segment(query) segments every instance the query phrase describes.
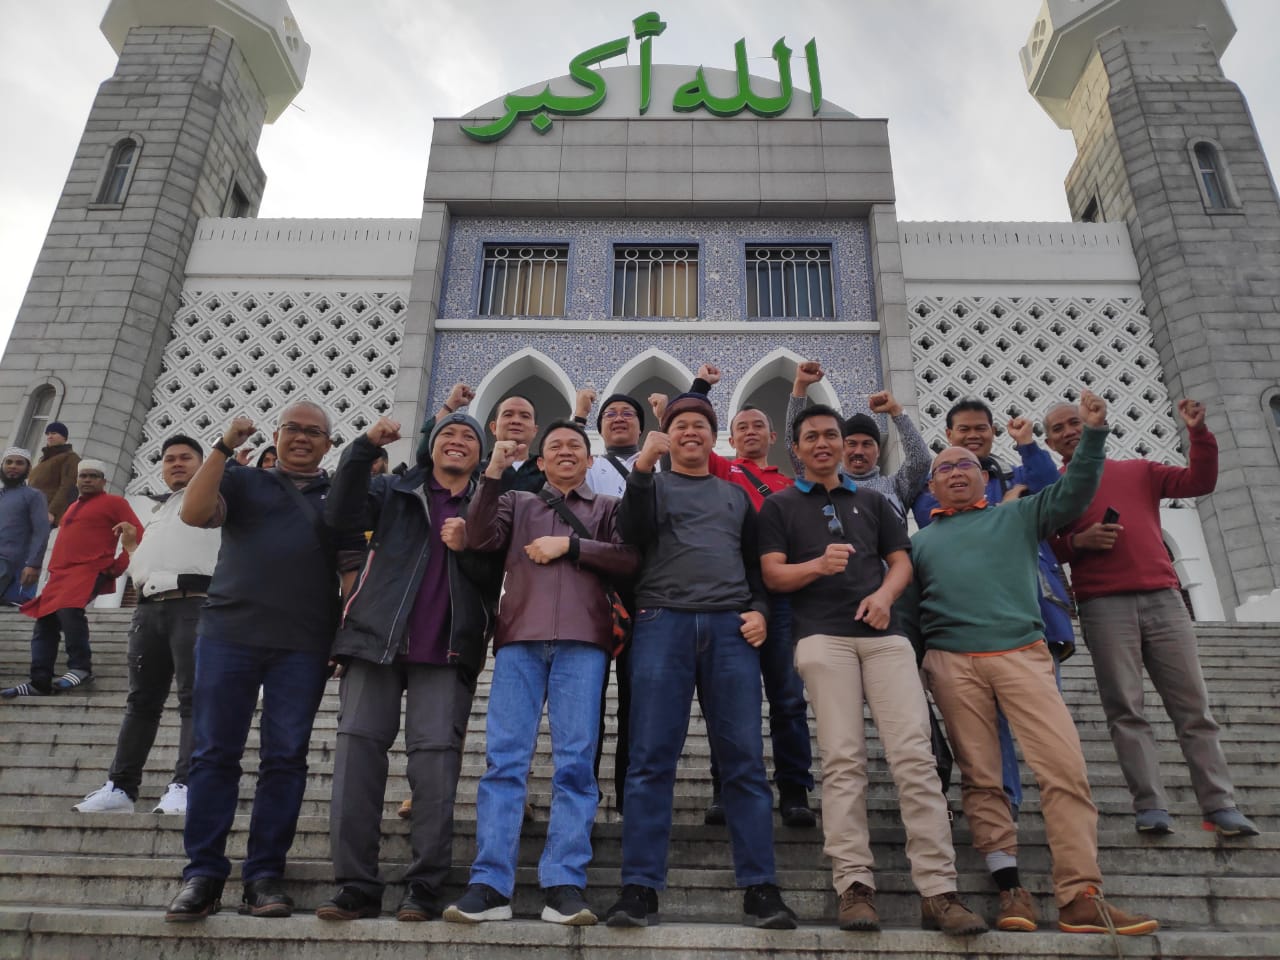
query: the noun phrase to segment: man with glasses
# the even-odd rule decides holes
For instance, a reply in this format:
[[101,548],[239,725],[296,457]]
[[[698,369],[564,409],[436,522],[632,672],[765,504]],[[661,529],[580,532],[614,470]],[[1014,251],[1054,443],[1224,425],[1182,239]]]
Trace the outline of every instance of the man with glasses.
[[961,903],[957,895],[955,859],[946,807],[932,753],[926,701],[916,670],[914,650],[894,618],[893,604],[910,581],[912,570],[905,527],[888,499],[841,474],[842,423],[835,409],[817,404],[799,412],[792,425],[796,453],[805,469],[805,479],[765,500],[759,517],[762,573],[770,590],[790,595],[796,638],[795,661],[814,706],[823,767],[822,806],[826,853],[832,862],[834,886],[839,896],[839,927],[846,930],[878,930],[866,797],[868,782],[862,705],[867,702],[878,727],[899,798],[913,880],[922,897],[922,926],[959,936],[984,932],[987,925]]
[[[1008,931],[1033,931],[1038,925],[1038,907],[1020,880],[1017,862],[1017,829],[1004,795],[996,717],[997,703],[1004,711],[1039,785],[1062,932],[1144,934],[1157,928],[1155,919],[1122,911],[1101,899],[1102,878],[1097,859],[1097,819],[1078,733],[1058,689],[1039,611],[1035,557],[1041,540],[1080,515],[1092,500],[1101,476],[1107,428],[1105,400],[1085,390],[1078,406],[1085,433],[1064,478],[1040,493],[996,506],[986,500],[987,475],[971,448],[950,446],[935,457],[929,486],[936,501],[932,524],[912,536],[914,580],[903,600],[903,612],[926,646],[923,668],[933,696],[943,716],[962,775],[962,801],[976,847],[985,857],[1001,898],[995,927]],[[980,577],[975,576],[976,557],[983,558]]]
[[[116,547],[124,523],[141,529],[137,516],[124,498],[106,493],[106,465],[101,460],[85,459],[79,461],[76,484],[78,496],[63,512],[49,565],[49,578],[39,595],[20,606],[20,612],[37,620],[31,642],[32,656],[29,681],[0,691],[5,698],[42,696],[76,689],[93,681],[89,629],[84,608],[98,595],[115,592],[115,580],[128,567],[129,553]],[[68,670],[55,679],[54,673],[60,640],[66,644]]]
[[279,455],[275,468],[260,470],[226,465],[257,427],[244,416],[234,418],[186,487],[180,516],[190,526],[222,529],[221,547],[198,627],[192,725],[194,744],[188,779],[189,796],[183,841],[189,860],[183,872],[183,886],[165,913],[168,921],[195,921],[217,912],[230,865],[224,850],[238,802],[241,761],[261,688],[262,708],[258,774],[244,865],[241,913],[259,917],[288,917],[294,908],[282,881],[306,784],[308,751],[314,718],[330,674],[329,655],[340,612],[339,572],[354,572],[366,552],[363,533],[331,534],[321,515],[331,480],[319,464],[331,445],[328,411],[311,401],[296,401],[282,410],[273,440]]

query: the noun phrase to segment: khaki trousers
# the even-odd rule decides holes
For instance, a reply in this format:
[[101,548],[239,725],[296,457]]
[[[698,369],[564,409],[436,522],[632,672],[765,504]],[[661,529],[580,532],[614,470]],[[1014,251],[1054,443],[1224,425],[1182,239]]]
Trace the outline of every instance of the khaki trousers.
[[1002,767],[996,717],[997,704],[1004,713],[1039,786],[1048,844],[1053,862],[1053,880],[1057,905],[1064,906],[1090,886],[1101,888],[1101,875],[1097,860],[1097,812],[1091,798],[1085,763],[1076,728],[1056,686],[1052,657],[1045,643],[1039,642],[1031,647],[999,655],[975,656],[929,649],[923,665],[929,687],[943,716],[954,757],[961,770],[963,810],[970,823],[975,847],[984,854],[996,851],[1017,854],[1017,833],[1002,786]]
[[817,634],[801,638],[796,646],[796,663],[814,707],[823,774],[821,805],[826,853],[832,861],[834,888],[841,893],[856,881],[875,889],[866,807],[867,763],[863,714],[864,698],[875,720],[899,797],[900,808],[907,835],[907,853],[915,886],[926,897],[956,890],[955,858],[946,806],[932,753],[927,704],[910,642],[904,636],[848,637]]

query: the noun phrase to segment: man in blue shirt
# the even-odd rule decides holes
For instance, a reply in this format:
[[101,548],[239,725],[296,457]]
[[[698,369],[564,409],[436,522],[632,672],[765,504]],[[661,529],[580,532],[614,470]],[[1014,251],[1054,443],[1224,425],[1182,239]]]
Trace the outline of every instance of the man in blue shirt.
[[[17,604],[34,595],[33,589],[38,581],[50,530],[47,504],[41,492],[26,484],[31,467],[31,454],[22,448],[12,447],[4,451],[0,469],[0,603]],[[21,595],[23,590],[33,591],[25,596]]]

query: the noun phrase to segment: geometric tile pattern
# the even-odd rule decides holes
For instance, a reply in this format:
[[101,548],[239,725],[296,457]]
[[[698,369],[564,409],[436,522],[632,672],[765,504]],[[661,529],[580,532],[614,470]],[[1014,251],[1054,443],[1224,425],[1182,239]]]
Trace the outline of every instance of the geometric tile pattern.
[[391,407],[404,328],[405,297],[398,293],[360,292],[249,291],[240,292],[184,290],[172,326],[128,489],[129,493],[161,493],[165,489],[160,477],[160,446],[166,436],[183,431],[209,446],[233,416],[250,415],[259,428],[249,442],[255,448],[268,444],[280,410],[293,399],[310,399],[325,406],[334,422],[334,446],[323,465],[331,470],[339,455],[338,444],[357,435]]
[[485,244],[569,244],[569,278],[564,317],[573,320],[609,320],[613,318],[614,246],[691,245],[698,247],[698,318],[706,320],[752,322],[747,315],[746,251],[748,244],[830,245],[833,264],[836,321],[875,322],[866,220],[742,219],[583,219],[455,217],[451,220],[440,316],[451,320],[477,317]]
[[[1177,428],[1142,301],[1138,297],[926,296],[911,299],[909,310],[913,359],[925,438],[936,451],[944,445],[945,412],[958,398],[974,396],[985,400],[995,413],[998,431],[1010,416],[1027,415],[1037,420],[1036,436],[1043,436],[1039,421],[1054,402],[1077,399],[1082,385],[1105,398],[1109,404],[1108,419],[1112,429],[1108,455],[1118,458],[1145,457],[1166,463],[1185,464]],[[1003,436],[997,441],[1006,460],[1013,455],[1013,445]]]

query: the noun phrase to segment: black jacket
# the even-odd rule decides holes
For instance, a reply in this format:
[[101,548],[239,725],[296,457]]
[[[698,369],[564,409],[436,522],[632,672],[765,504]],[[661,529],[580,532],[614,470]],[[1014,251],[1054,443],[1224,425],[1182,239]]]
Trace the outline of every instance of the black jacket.
[[[325,521],[339,531],[373,530],[368,555],[345,605],[333,649],[334,658],[357,658],[386,665],[408,650],[408,620],[422,580],[429,550],[446,548],[431,532],[428,503],[422,488],[431,468],[416,467],[401,477],[389,476],[370,477],[370,467],[379,449],[362,435],[353,441],[340,460],[326,504]],[[474,679],[483,667],[494,620],[492,611],[501,577],[501,554],[459,554],[449,551],[448,575],[451,609],[448,645],[450,661]],[[468,502],[476,487],[473,480],[464,497]]]

